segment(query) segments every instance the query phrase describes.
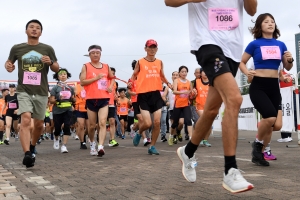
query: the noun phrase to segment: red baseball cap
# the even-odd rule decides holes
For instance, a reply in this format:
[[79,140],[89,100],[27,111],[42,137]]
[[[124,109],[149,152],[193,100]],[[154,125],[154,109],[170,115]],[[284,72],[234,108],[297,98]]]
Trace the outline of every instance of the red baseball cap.
[[147,40],[145,46],[148,47],[152,45],[158,46],[156,41],[152,39],[148,39],[150,40]]

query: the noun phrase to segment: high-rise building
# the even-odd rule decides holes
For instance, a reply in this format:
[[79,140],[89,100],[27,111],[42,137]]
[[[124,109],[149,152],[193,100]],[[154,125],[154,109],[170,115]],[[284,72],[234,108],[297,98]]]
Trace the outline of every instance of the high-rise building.
[[[298,34],[295,34],[295,39],[296,59],[295,59],[297,67],[297,74],[300,70],[300,33],[296,33]],[[300,28],[300,25],[299,26]]]

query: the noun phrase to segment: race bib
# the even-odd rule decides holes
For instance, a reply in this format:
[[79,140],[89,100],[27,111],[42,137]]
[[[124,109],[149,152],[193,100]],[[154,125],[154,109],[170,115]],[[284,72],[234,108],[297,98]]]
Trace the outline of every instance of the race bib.
[[41,73],[39,72],[24,72],[23,79],[23,84],[30,85],[40,85],[41,83]]
[[276,59],[281,60],[281,52],[279,46],[261,46],[262,58],[264,60],[272,59]]
[[209,30],[232,30],[238,27],[239,25],[239,16],[237,8],[209,8],[208,10]]
[[9,103],[9,108],[12,109],[16,109],[17,107],[17,103]]
[[86,96],[86,91],[84,90],[82,90],[80,94],[82,98],[85,98]]
[[107,90],[107,80],[105,79],[101,79],[99,80],[98,81],[98,89],[101,90]]
[[120,107],[120,112],[126,112],[127,110],[127,108],[125,107]]
[[[180,97],[183,98],[188,98],[188,94],[180,94]],[[188,90],[182,90],[182,92],[186,92]]]
[[71,96],[71,92],[69,91],[61,91],[60,94],[61,98],[64,99],[70,99]]

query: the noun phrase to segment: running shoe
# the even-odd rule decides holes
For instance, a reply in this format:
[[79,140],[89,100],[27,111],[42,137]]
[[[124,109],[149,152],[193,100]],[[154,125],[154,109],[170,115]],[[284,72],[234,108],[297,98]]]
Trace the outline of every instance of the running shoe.
[[34,166],[34,162],[35,158],[33,158],[33,156],[31,152],[29,151],[28,150],[25,154],[24,158],[23,159],[23,165],[25,165],[27,169],[28,168],[32,167]]
[[181,133],[179,133],[180,134],[177,134],[178,139],[181,143],[183,140]]
[[46,140],[49,140],[49,136],[47,132],[46,134],[45,132],[44,137]]
[[57,141],[54,137],[54,141],[53,148],[57,150],[59,149],[59,140],[57,138]]
[[202,139],[199,145],[199,146],[204,147],[205,147],[204,143],[204,139],[203,141]]
[[103,157],[101,156],[105,155],[105,152],[103,148],[102,148],[98,150],[98,154],[96,155],[99,157]]
[[173,144],[175,143],[173,143],[174,139],[173,135],[170,134],[168,139],[168,143],[171,147]]
[[263,153],[264,155],[265,160],[277,160],[276,156],[274,156],[271,152],[271,150]]
[[165,136],[161,136],[161,140],[162,142],[166,142],[167,140]]
[[211,147],[211,145],[207,140],[203,140],[203,142],[204,146],[209,147]]
[[173,138],[173,144],[177,144],[178,142],[178,140],[176,134]]
[[145,139],[143,140],[144,146],[146,146],[150,144],[152,142],[149,142],[147,138],[143,138]]
[[288,137],[289,142],[293,141],[292,137]]
[[0,140],[0,145],[4,144],[4,141],[2,140]]
[[96,145],[96,143],[95,142],[91,142],[90,145],[90,155],[94,156],[98,155],[98,153],[95,147]]
[[258,165],[263,166],[268,166],[270,165],[268,161],[265,160],[264,155],[262,152],[263,144],[259,142],[254,141],[252,144],[252,162]]
[[249,190],[253,189],[254,187],[251,183],[247,182],[247,180],[242,176],[241,171],[241,170],[233,168],[230,168],[227,175],[224,174],[223,183],[224,184],[222,184],[225,189],[233,193],[243,192]]
[[68,153],[67,147],[64,145],[62,145],[61,148],[61,153]]
[[42,139],[40,137],[37,142],[37,144],[41,144]]
[[5,138],[4,142],[6,145],[10,145],[9,140],[6,140]]
[[109,140],[109,144],[107,144],[111,147],[115,147],[119,145],[118,141],[117,143],[115,139],[111,139],[113,140]]
[[192,182],[192,183],[196,181],[196,172],[195,167],[197,166],[197,162],[195,158],[195,154],[192,158],[187,158],[189,157],[185,154],[185,150],[186,146],[182,146],[184,147],[179,147],[177,150],[177,154],[182,163],[182,173],[184,177],[188,182]]
[[122,135],[122,139],[125,139],[125,135],[126,134]]
[[79,140],[79,138],[76,134],[75,136],[75,140]]
[[133,144],[134,146],[138,146],[140,142],[141,136],[141,134],[137,133],[136,134],[133,139]]
[[87,149],[86,143],[84,142],[80,144],[80,149]]
[[134,138],[135,134],[136,134],[134,130],[133,129],[133,125],[131,125],[130,128],[131,129],[130,133],[130,137],[133,138]]
[[155,155],[159,155],[159,153],[154,146],[150,146],[150,148],[148,150],[148,154],[153,155],[154,154]]
[[277,140],[277,141],[281,143],[284,142],[289,142],[291,141],[287,138],[281,138]]

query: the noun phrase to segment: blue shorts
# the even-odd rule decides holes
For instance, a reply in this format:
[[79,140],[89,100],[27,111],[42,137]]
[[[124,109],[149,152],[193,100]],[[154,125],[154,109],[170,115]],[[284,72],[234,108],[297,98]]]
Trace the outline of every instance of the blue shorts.
[[89,111],[97,112],[102,108],[108,105],[109,101],[109,98],[104,98],[106,99],[87,99],[86,101],[86,105],[87,109],[91,110]]
[[81,118],[88,119],[88,117],[87,112],[83,112],[76,110],[75,112],[76,118]]

